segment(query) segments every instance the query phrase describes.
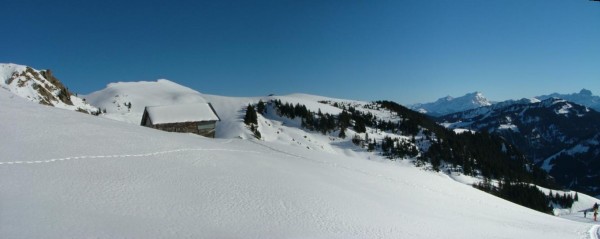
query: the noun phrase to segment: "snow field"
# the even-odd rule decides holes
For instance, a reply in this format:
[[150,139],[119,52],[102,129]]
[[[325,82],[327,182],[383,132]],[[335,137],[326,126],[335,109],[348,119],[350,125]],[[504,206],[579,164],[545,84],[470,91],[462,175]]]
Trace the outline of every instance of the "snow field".
[[[271,139],[264,141],[250,140],[250,134],[241,123],[239,109],[259,98],[230,98],[204,95],[222,118],[228,118],[221,126],[221,136],[231,136],[230,139],[209,139],[189,134],[169,133],[106,119],[29,103],[0,91],[0,131],[5,135],[0,140],[0,234],[9,238],[335,238],[526,238],[590,238],[593,234],[590,224],[566,220],[537,212],[492,196],[457,182],[445,175],[418,169],[404,161],[394,162],[374,156],[368,161],[365,153],[348,147],[312,150],[283,141],[303,135],[293,127],[284,128],[285,134],[275,137],[276,133],[266,133]],[[316,145],[330,141],[327,136],[318,136],[307,134]],[[274,119],[260,118],[271,130],[281,127]],[[38,161],[47,163],[16,163]]]

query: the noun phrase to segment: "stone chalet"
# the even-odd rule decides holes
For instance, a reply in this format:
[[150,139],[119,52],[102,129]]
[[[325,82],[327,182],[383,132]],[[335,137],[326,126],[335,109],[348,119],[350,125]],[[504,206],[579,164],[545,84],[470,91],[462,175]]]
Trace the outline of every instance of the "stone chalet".
[[190,104],[182,104],[158,106],[146,106],[141,121],[141,125],[169,132],[179,132],[192,133],[208,137],[214,138],[215,134],[216,122],[221,120],[210,103],[192,103]]

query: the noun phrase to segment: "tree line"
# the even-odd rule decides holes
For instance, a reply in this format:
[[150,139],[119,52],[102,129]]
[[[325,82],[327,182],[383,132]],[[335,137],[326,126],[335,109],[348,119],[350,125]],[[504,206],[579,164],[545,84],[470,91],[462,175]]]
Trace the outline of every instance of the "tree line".
[[258,120],[257,111],[256,111],[254,106],[250,104],[246,107],[246,110],[244,118],[244,122],[249,128],[252,133],[253,131],[254,136],[258,139],[262,138],[261,137],[261,133],[258,129]]
[[[391,101],[379,101],[372,105],[364,106],[374,109],[387,110],[399,117],[397,121],[385,121],[368,112],[358,110],[354,107],[335,103],[342,111],[336,115],[308,110],[306,106],[299,104],[284,103],[279,100],[269,101],[278,115],[292,119],[300,118],[302,127],[308,130],[317,131],[325,135],[339,130],[338,137],[347,138],[346,130],[352,128],[357,134],[352,137],[352,142],[370,151],[377,152],[391,159],[402,158],[416,158],[416,164],[421,165],[428,164],[436,171],[444,169],[451,170],[473,176],[482,176],[486,181],[497,180],[502,181],[500,187],[496,188],[479,185],[475,185],[480,189],[514,202],[547,213],[549,202],[553,200],[549,197],[541,197],[537,189],[528,185],[533,184],[551,188],[558,188],[553,180],[542,170],[527,161],[526,157],[512,145],[499,136],[483,133],[467,132],[458,134],[439,125],[432,119],[427,116],[411,110]],[[379,140],[368,137],[367,128],[401,135],[404,137],[396,138],[387,136]],[[257,106],[259,113],[266,112],[265,102],[260,101]],[[249,106],[246,112],[253,112],[254,108]],[[428,145],[428,147],[417,147],[417,145]],[[362,132],[364,137],[360,136]]]
[[511,182],[507,180],[498,182],[498,187],[493,186],[488,179],[484,180],[484,181],[474,185],[474,187],[481,190],[520,205],[542,212],[550,214],[553,212],[553,208],[550,203],[550,198],[546,195],[534,185],[520,182]]

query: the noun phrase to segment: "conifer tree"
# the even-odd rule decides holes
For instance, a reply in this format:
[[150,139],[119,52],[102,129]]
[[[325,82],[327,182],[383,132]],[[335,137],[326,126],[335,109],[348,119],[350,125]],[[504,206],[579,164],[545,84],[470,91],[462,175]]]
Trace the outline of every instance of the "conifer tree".
[[327,116],[322,114],[320,115],[319,124],[319,130],[323,135],[327,134],[328,129],[327,126]]
[[344,110],[344,111],[341,112],[338,117],[338,121],[339,127],[346,128],[349,126],[350,126],[351,117],[349,113],[348,115],[348,112]]
[[365,119],[360,118],[356,118],[355,121],[354,130],[358,133],[362,133],[366,132],[366,126],[364,120]]
[[368,142],[368,151],[374,151],[376,146],[376,142],[374,138],[372,142]]
[[358,134],[355,134],[353,138],[352,137],[352,141],[355,145],[359,145],[361,143],[362,139]]
[[343,139],[347,138],[346,137],[346,133],[345,132],[346,128],[342,128],[344,127],[340,128],[340,132],[338,136],[339,137]]
[[257,112],[261,114],[267,113],[266,112],[266,108],[265,103],[261,100],[260,99],[257,105]]
[[244,119],[244,123],[247,125],[253,124],[257,124],[257,116],[254,107],[249,104],[246,109],[246,113]]
[[249,104],[246,109],[246,113],[244,119],[244,123],[249,126],[250,130],[254,133],[254,135],[257,139],[261,139],[261,135],[258,129],[258,122],[257,124],[258,119],[257,114],[253,106]]

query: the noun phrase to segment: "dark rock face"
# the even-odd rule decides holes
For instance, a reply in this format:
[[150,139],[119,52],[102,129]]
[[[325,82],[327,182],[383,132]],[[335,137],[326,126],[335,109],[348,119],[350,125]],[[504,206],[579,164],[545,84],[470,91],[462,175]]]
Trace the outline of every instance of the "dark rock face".
[[41,71],[40,72],[44,78],[48,80],[52,85],[60,90],[58,95],[57,96],[60,100],[66,104],[70,105],[74,105],[73,104],[70,98],[72,94],[62,83],[62,82],[52,75],[52,73],[50,69]]

